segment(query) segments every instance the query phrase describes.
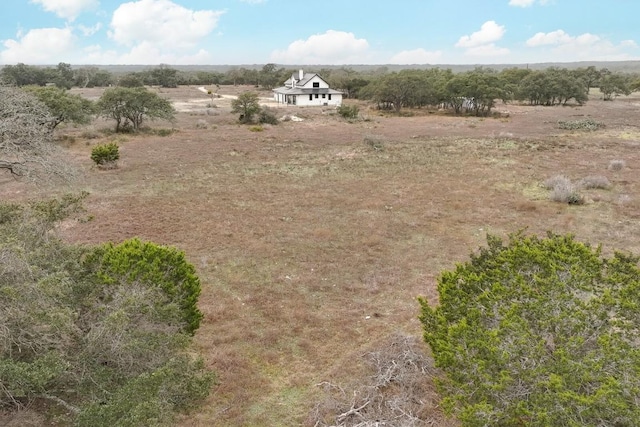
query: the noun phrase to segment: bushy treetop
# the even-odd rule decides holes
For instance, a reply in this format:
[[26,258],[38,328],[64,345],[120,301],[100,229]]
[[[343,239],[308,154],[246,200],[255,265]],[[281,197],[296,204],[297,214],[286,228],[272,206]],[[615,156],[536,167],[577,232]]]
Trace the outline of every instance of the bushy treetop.
[[439,305],[434,308],[424,299],[420,299],[425,339],[431,347],[437,364],[447,374],[440,384],[448,410],[459,417],[464,426],[570,426],[635,425],[640,417],[640,294],[640,273],[637,256],[619,253],[605,259],[599,249],[577,241],[571,236],[550,235],[545,238],[515,234],[506,245],[496,237],[488,237],[488,247],[471,256],[470,260],[441,275],[438,283]]

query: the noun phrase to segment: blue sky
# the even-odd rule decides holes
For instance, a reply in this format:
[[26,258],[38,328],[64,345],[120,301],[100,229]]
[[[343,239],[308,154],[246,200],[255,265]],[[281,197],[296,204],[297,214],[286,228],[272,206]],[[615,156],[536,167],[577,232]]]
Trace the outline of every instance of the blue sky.
[[127,2],[111,0],[2,0],[0,7],[0,64],[56,64],[61,61],[76,64],[261,64],[272,62],[283,65],[328,64],[487,64],[625,60],[640,60],[640,1],[636,0],[345,0],[134,0]]

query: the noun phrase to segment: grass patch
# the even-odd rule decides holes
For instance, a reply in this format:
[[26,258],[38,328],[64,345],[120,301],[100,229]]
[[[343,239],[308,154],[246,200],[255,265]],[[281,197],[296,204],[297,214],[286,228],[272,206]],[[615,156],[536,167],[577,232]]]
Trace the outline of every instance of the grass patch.
[[611,160],[608,165],[608,169],[612,171],[619,171],[623,170],[626,166],[626,162],[623,160]]
[[573,205],[579,205],[584,203],[584,197],[578,192],[578,187],[573,184],[570,179],[562,175],[557,175],[547,179],[544,183],[544,187],[551,190],[549,197],[552,201],[570,204]]
[[87,140],[96,139],[102,137],[101,133],[98,131],[94,129],[86,129],[81,132],[80,137]]
[[574,120],[558,120],[558,126],[560,129],[569,130],[596,131],[605,127],[604,123],[596,121],[590,118],[584,118],[586,119]]
[[374,150],[375,151],[380,151],[384,150],[385,146],[385,143],[383,138],[379,136],[371,135],[366,135],[363,139],[364,144],[370,149]]
[[[225,113],[218,118],[180,113],[177,126],[186,133],[159,139],[130,134],[125,167],[116,173],[90,174],[82,185],[93,191],[89,207],[95,220],[61,229],[68,241],[90,244],[136,236],[181,247],[196,266],[204,287],[199,304],[207,317],[196,337],[197,346],[221,380],[207,405],[191,415],[184,425],[248,426],[315,425],[307,418],[320,401],[333,398],[344,406],[325,412],[326,422],[336,424],[335,417],[350,409],[354,390],[359,391],[377,372],[367,357],[383,348],[384,339],[400,329],[420,340],[421,331],[417,328],[415,295],[435,296],[435,277],[484,243],[484,229],[499,235],[525,227],[541,236],[548,230],[572,232],[604,247],[637,248],[637,183],[632,173],[614,184],[634,199],[629,201],[613,193],[604,195],[612,203],[593,203],[579,210],[548,201],[550,190],[543,187],[540,180],[560,171],[570,177],[585,177],[584,165],[601,163],[604,170],[610,158],[622,158],[634,166],[640,155],[630,146],[594,143],[558,145],[558,138],[541,132],[559,132],[538,126],[551,115],[549,109],[529,109],[512,123],[495,123],[502,138],[486,138],[450,117],[425,116],[425,124],[391,115],[376,121],[375,128],[317,114],[318,110],[299,109],[313,120],[308,126],[268,126],[269,143],[255,143],[268,137],[249,134]],[[365,138],[372,133],[392,136],[381,151],[370,151]],[[201,117],[218,128],[214,139],[209,132],[193,130]],[[571,120],[570,109],[554,109],[551,127],[561,113]],[[342,387],[324,395],[323,381]],[[522,132],[532,133],[531,140],[520,139]],[[87,149],[82,146],[82,160],[87,162]],[[427,401],[433,395],[421,394],[420,400]],[[382,390],[391,394],[393,385]]]
[[611,183],[607,177],[601,176],[588,176],[578,181],[577,186],[583,189],[608,189],[611,187]]
[[165,137],[172,135],[176,130],[177,129],[160,128],[156,129],[155,127],[148,132],[150,133],[158,136]]

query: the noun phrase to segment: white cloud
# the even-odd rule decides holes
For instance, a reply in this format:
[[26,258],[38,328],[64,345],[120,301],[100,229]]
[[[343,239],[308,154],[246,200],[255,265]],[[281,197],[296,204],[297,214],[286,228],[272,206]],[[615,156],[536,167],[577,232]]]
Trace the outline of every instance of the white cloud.
[[87,37],[91,36],[96,33],[102,28],[102,24],[97,22],[94,26],[90,27],[89,27],[82,25],[78,25],[78,28],[83,35]]
[[45,11],[54,13],[60,17],[72,21],[83,11],[95,8],[99,5],[99,0],[31,0],[31,2],[42,6]]
[[307,40],[298,40],[293,42],[284,50],[277,50],[272,52],[271,57],[271,61],[284,64],[338,64],[361,63],[366,62],[369,55],[369,45],[366,39],[357,39],[353,33],[333,30],[329,30],[322,34],[311,35]]
[[570,43],[575,39],[569,35],[562,30],[557,30],[547,33],[539,32],[537,33],[526,41],[526,45],[530,47],[542,46],[547,45],[557,45],[561,44]]
[[567,62],[585,60],[603,61],[628,60],[637,58],[637,52],[638,46],[636,42],[632,40],[624,40],[617,44],[594,34],[586,33],[576,36],[572,36],[561,29],[547,33],[541,32],[537,33],[526,41],[527,47],[540,49],[549,48],[555,60]]
[[110,26],[109,37],[120,44],[133,47],[138,46],[143,46],[164,51],[178,51],[194,47],[214,30],[223,11],[204,10],[198,11],[191,10],[167,0],[142,0],[133,2],[123,3],[114,11]]
[[51,64],[68,60],[68,53],[74,51],[75,38],[70,28],[42,28],[40,29],[33,29],[24,34],[20,34],[17,40],[10,39],[3,42],[4,48],[0,53],[0,63],[9,64],[22,62],[32,64]]
[[456,47],[465,48],[465,56],[478,57],[502,57],[510,54],[510,50],[496,45],[495,42],[501,40],[506,31],[504,26],[498,24],[494,21],[487,21],[481,26],[480,30],[468,35],[462,36],[455,45]]
[[[508,5],[513,6],[520,7],[524,8],[532,6],[536,3],[536,0],[510,0]],[[541,5],[547,4],[549,0],[538,0],[538,3]]]
[[419,49],[402,51],[392,56],[388,63],[393,64],[429,64],[436,63],[442,56],[442,51],[427,51],[422,48],[417,48]]
[[460,47],[471,48],[494,42],[500,40],[503,36],[505,32],[505,27],[497,24],[495,21],[487,21],[482,25],[480,30],[469,35],[462,36],[456,44],[455,47]]

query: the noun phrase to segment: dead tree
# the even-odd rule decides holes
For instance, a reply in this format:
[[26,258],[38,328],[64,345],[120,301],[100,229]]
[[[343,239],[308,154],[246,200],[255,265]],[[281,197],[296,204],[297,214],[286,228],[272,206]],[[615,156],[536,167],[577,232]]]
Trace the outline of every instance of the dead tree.
[[74,175],[60,148],[53,143],[53,132],[50,124],[53,119],[45,105],[40,102],[32,95],[16,87],[0,86],[0,170],[4,170],[16,177],[24,177],[36,180],[49,180],[53,178],[59,178],[68,179]]

